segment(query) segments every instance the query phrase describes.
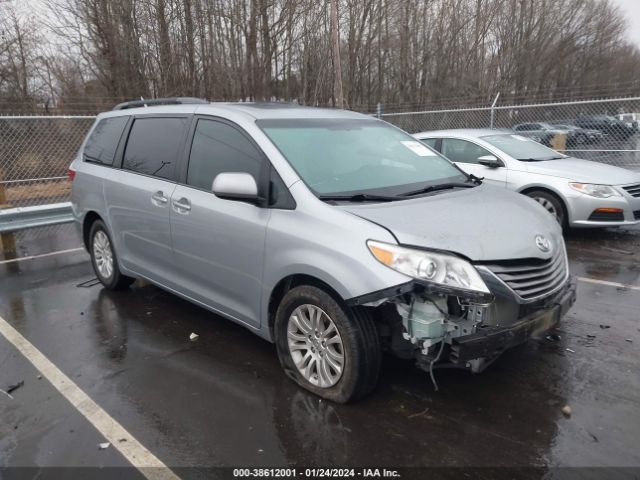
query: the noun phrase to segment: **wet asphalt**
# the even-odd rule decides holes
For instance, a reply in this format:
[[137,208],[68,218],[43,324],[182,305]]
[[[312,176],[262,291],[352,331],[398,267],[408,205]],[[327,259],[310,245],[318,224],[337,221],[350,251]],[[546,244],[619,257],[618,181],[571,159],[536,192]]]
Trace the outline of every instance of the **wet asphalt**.
[[[580,478],[636,478],[639,470],[621,471],[615,467],[640,467],[640,291],[584,282],[578,283],[578,300],[557,331],[560,339],[533,341],[506,353],[484,373],[476,375],[454,370],[437,370],[438,393],[425,374],[406,361],[385,357],[378,389],[369,397],[353,405],[332,405],[300,390],[282,374],[274,347],[243,328],[150,285],[137,282],[131,290],[113,293],[89,282],[94,276],[85,251],[75,252],[0,265],[0,315],[164,463],[182,471],[184,477],[210,476],[205,466],[309,466],[548,467],[601,467],[580,471]],[[11,399],[0,393],[0,467],[115,467],[129,464],[113,447],[102,450],[97,447],[105,438],[0,334],[0,390],[23,380]],[[640,228],[582,231],[566,236],[573,275],[640,286]],[[19,256],[80,246],[80,241],[73,230],[62,228],[18,239]],[[569,419],[560,410],[567,405],[573,410]],[[196,343],[188,340],[192,331],[200,335]]]

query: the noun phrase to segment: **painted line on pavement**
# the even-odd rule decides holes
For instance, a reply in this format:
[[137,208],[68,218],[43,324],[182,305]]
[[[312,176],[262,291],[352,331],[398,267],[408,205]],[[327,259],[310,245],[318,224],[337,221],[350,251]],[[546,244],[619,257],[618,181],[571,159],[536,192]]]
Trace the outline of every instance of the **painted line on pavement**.
[[95,402],[88,395],[3,318],[0,316],[0,332],[53,386],[56,390],[68,400],[100,433],[116,449],[149,480],[179,480],[179,477],[145,447],[132,435]]
[[85,250],[83,247],[78,247],[76,248],[69,249],[58,251],[56,251],[44,254],[34,255],[30,256],[20,257],[13,259],[1,260],[0,264],[6,264],[36,259],[54,256],[69,253]]
[[624,289],[640,291],[640,286],[625,284],[620,283],[589,278],[587,277],[577,277],[577,280],[582,282],[614,287],[619,288],[624,288]]

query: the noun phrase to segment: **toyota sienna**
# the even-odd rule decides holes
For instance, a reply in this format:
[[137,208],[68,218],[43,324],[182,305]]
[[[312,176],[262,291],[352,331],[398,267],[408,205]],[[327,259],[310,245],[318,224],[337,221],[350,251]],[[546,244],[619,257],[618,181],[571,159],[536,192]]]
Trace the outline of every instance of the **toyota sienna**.
[[362,397],[376,386],[383,351],[414,360],[419,368],[431,373],[435,367],[453,366],[479,373],[505,350],[551,329],[575,302],[575,286],[570,277],[561,227],[544,208],[530,198],[483,183],[405,132],[375,118],[347,111],[274,104],[225,104],[184,98],[128,102],[99,115],[70,168],[73,210],[98,279],[108,289],[122,289],[139,277],[242,325],[275,345],[284,371],[301,386],[327,399],[342,403]]

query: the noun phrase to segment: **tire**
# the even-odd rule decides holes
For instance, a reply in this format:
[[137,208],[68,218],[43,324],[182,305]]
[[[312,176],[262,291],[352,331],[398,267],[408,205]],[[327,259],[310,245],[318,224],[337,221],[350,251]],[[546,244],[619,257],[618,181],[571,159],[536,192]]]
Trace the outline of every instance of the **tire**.
[[[381,364],[381,348],[375,322],[361,309],[349,309],[341,301],[318,287],[305,285],[293,288],[284,296],[277,310],[275,322],[275,336],[277,352],[285,373],[301,387],[323,398],[339,403],[346,403],[364,397],[374,389],[377,383]],[[333,369],[335,365],[341,366],[340,371]],[[340,365],[340,352],[343,360]]]
[[562,201],[555,195],[549,192],[542,190],[533,190],[525,193],[529,197],[541,204],[549,213],[553,215],[564,230],[568,230],[568,222],[566,209]]
[[136,279],[122,274],[119,269],[116,253],[113,247],[113,243],[105,225],[102,220],[95,220],[91,226],[89,237],[89,250],[94,271],[98,279],[107,289],[114,290],[120,290],[129,287]]

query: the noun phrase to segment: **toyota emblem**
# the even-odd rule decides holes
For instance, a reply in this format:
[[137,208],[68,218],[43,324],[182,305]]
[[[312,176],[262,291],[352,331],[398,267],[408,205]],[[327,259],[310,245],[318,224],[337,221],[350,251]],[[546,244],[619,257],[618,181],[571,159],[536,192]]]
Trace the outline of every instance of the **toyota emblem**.
[[551,241],[544,236],[542,235],[536,235],[535,240],[535,242],[537,246],[541,251],[546,253],[551,251],[552,247]]

